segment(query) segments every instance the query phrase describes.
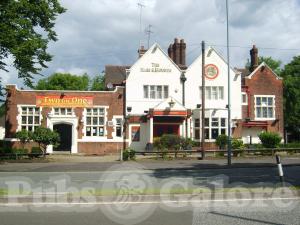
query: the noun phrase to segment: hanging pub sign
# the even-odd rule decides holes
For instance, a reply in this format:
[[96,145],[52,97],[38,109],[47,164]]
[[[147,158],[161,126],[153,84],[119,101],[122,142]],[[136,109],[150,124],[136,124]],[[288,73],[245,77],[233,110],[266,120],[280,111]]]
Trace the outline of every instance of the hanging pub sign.
[[213,64],[209,64],[205,66],[205,77],[208,79],[212,80],[216,78],[219,74],[219,70],[217,66]]
[[89,107],[93,106],[93,97],[72,96],[36,96],[36,105],[39,106],[58,107]]

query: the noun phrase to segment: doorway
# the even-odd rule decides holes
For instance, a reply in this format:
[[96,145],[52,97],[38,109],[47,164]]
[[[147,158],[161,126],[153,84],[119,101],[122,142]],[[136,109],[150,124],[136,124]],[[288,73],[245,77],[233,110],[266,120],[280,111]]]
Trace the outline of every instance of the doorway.
[[153,135],[155,137],[160,137],[164,134],[172,134],[177,135],[179,136],[180,134],[179,129],[180,125],[178,124],[154,124]]
[[54,151],[71,151],[72,143],[72,125],[66,124],[56,124],[53,126],[53,130],[54,130],[58,133],[60,138],[60,142],[58,146],[53,148]]

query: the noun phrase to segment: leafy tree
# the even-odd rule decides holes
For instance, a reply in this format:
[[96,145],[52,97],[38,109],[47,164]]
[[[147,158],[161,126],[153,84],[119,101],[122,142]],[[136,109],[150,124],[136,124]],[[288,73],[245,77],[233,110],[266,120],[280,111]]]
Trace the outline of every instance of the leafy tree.
[[36,86],[35,87],[36,90],[80,90],[85,91],[89,89],[89,78],[87,74],[80,76],[70,74],[58,73],[54,73],[54,74],[44,79],[39,80]]
[[296,56],[298,57],[294,57],[292,61],[286,65],[282,71],[281,75],[284,79],[284,109],[285,125],[290,133],[295,137],[300,133],[300,88],[299,90],[300,84],[300,56]]
[[2,104],[0,107],[0,117],[4,116],[5,114],[5,104]]
[[34,131],[32,137],[33,140],[39,144],[39,147],[43,152],[44,157],[46,153],[46,149],[48,145],[52,145],[57,146],[60,140],[59,135],[56,131],[52,131],[51,129],[43,127],[37,127]]
[[[261,56],[258,58],[258,62],[260,65],[263,61],[264,62],[278,75],[282,74],[281,73],[281,69],[280,67],[282,63],[280,60],[273,59],[272,57],[267,57]],[[250,63],[248,59],[248,62],[246,64],[246,68],[250,69]]]
[[2,85],[2,80],[0,77],[0,102],[4,101],[3,98],[5,96],[4,93],[4,87]]
[[29,142],[30,141],[32,137],[32,133],[31,132],[24,129],[23,129],[20,131],[16,132],[16,138],[18,138],[22,144],[22,149],[26,148],[25,147],[25,144]]
[[32,87],[32,80],[34,75],[39,74],[42,69],[47,67],[45,63],[51,61],[52,56],[46,51],[49,42],[58,40],[56,33],[53,29],[55,24],[56,17],[66,11],[60,4],[58,0],[1,0],[0,3],[0,70],[8,71],[5,60],[12,55],[13,61],[13,65],[18,71],[18,77],[24,80],[25,85]]
[[93,91],[101,91],[105,90],[104,76],[103,75],[99,75],[95,77],[94,77],[92,81],[91,88],[90,90]]

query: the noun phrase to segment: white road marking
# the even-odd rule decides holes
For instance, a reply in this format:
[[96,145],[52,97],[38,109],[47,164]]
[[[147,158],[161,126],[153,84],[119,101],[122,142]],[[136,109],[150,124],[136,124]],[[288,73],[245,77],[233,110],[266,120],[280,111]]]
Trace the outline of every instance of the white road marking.
[[0,203],[0,207],[3,206],[41,206],[46,205],[44,206],[51,205],[69,205],[67,206],[74,205],[105,205],[126,204],[147,204],[168,203],[199,203],[220,202],[226,202],[247,201],[266,201],[287,200],[300,200],[300,197],[289,197],[283,198],[277,197],[279,198],[259,198],[253,199],[249,198],[243,199],[221,199],[199,200],[167,200],[145,201],[132,201],[114,202],[108,201],[110,202],[72,202],[68,203],[64,202],[37,202],[31,203],[33,202],[15,203]]

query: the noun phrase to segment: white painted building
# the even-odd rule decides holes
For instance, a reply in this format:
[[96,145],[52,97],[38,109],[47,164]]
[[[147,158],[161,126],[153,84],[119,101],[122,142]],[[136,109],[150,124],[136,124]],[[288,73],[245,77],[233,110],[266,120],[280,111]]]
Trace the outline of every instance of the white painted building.
[[[133,66],[127,70],[126,89],[126,112],[129,119],[129,145],[138,150],[143,150],[148,143],[153,143],[153,138],[160,136],[164,133],[169,133],[176,134],[199,141],[200,137],[201,90],[202,58],[202,54],[185,70],[180,69],[174,62],[161,48],[158,44],[154,44],[145,54],[141,56]],[[206,81],[206,101],[205,106],[206,116],[206,128],[205,126],[206,142],[214,141],[217,136],[222,133],[227,134],[227,95],[228,91],[227,82],[227,65],[224,60],[213,48],[209,47],[205,53],[205,58],[207,74]],[[233,121],[241,119],[241,80],[240,73],[231,68],[231,83],[232,117]],[[183,102],[183,83],[180,78],[184,75],[186,77],[185,86],[185,105]]]

